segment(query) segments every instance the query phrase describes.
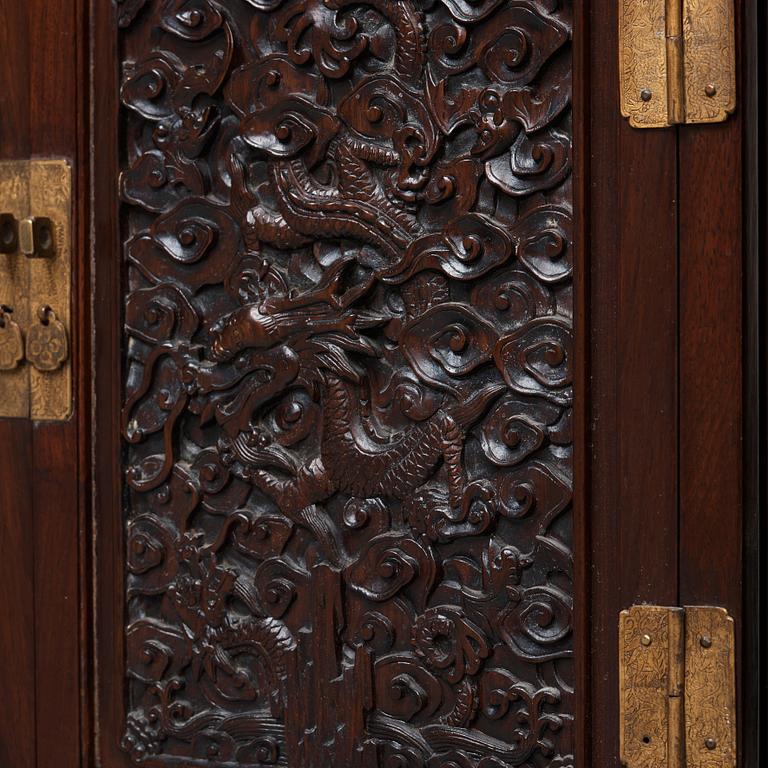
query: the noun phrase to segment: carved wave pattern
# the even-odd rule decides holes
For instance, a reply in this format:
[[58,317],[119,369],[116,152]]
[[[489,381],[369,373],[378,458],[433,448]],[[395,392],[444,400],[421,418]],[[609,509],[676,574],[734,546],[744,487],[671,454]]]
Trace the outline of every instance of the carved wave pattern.
[[118,3],[122,68],[124,165],[120,183],[126,267],[125,327],[126,721],[122,745],[138,765],[434,768],[565,768],[573,764],[572,522],[571,517],[572,224],[570,0],[124,0]]

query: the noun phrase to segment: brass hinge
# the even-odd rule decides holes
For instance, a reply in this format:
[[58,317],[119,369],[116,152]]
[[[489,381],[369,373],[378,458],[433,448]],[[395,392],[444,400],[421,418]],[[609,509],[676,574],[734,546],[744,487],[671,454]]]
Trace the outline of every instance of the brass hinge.
[[676,608],[640,605],[621,612],[619,623],[620,723],[620,752],[622,765],[629,768],[736,768],[735,682],[733,621],[724,609],[711,607]]
[[72,369],[69,352],[69,334],[71,311],[71,197],[72,177],[70,165],[65,160],[34,160],[0,161],[0,418],[28,418],[44,421],[66,420],[72,412]]
[[734,0],[619,0],[619,64],[622,113],[635,128],[666,127],[675,124],[721,122],[735,110],[736,100],[734,21]]

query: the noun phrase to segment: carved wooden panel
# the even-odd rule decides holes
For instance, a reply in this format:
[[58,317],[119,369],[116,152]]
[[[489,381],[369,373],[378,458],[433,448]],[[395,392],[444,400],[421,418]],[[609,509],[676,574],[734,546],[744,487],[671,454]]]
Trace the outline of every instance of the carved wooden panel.
[[124,162],[121,183],[126,271],[125,319],[126,721],[122,745],[136,763],[151,765],[433,768],[572,767],[574,697],[571,484],[572,256],[570,0],[124,0],[117,5],[121,36]]

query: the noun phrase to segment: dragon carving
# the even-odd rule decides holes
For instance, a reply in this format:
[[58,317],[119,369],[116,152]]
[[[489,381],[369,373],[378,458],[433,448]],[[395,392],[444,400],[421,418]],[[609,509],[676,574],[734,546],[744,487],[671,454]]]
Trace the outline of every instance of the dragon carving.
[[120,0],[125,158],[120,184],[126,264],[125,309],[126,720],[122,746],[136,763],[145,765],[459,768],[572,766],[574,697],[571,496],[572,230],[569,0]]

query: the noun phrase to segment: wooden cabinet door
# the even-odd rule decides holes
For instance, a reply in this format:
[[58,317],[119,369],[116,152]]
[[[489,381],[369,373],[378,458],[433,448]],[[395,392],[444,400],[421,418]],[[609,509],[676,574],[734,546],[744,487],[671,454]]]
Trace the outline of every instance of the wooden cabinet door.
[[[1,623],[0,681],[17,688],[28,750],[0,725],[0,754],[11,765],[77,765],[225,768],[558,768],[618,765],[618,612],[635,603],[723,605],[735,617],[742,666],[754,650],[742,607],[755,608],[743,532],[757,530],[753,455],[760,431],[748,425],[754,396],[756,303],[741,292],[757,251],[748,202],[758,183],[743,170],[750,145],[752,41],[744,34],[743,103],[724,125],[650,130],[632,129],[619,113],[615,2],[609,0],[119,0],[115,3],[36,0],[13,17],[30,84],[49,77],[45,104],[18,110],[33,144],[0,143],[4,154],[64,154],[76,168],[75,367],[75,415],[62,426],[0,420],[0,440],[14,439],[13,462],[0,464],[0,498],[6,533],[0,567],[12,589],[13,620]],[[743,680],[742,735],[754,727],[755,689]],[[54,39],[58,26],[64,43],[40,60],[40,40]],[[755,9],[738,2],[740,27]]]
[[573,401],[575,354],[572,276],[575,248],[572,108],[572,4],[238,2],[157,3],[124,9],[120,35],[122,134],[120,235],[125,262],[123,358],[124,580],[124,705],[121,746],[137,763],[326,766],[571,764],[575,748],[576,675],[574,670]]

